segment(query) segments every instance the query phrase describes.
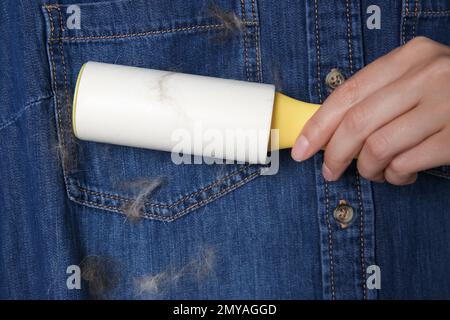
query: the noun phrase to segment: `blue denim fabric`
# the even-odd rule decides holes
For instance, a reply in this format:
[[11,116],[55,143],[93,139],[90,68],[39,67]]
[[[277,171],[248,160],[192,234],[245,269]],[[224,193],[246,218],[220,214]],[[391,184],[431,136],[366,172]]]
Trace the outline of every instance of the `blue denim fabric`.
[[[0,71],[0,298],[41,298],[48,299],[91,298],[160,299],[296,299],[450,298],[450,196],[450,168],[441,167],[420,174],[417,183],[403,187],[371,183],[360,177],[353,164],[339,181],[326,184],[321,175],[322,153],[303,163],[294,162],[287,151],[281,151],[279,173],[271,176],[261,175],[262,165],[174,165],[168,153],[77,140],[71,132],[71,101],[78,72],[83,63],[89,60],[275,84],[278,90],[297,99],[320,103],[331,93],[324,80],[331,68],[339,68],[347,78],[368,63],[416,36],[424,35],[450,46],[450,4],[448,0],[388,1],[298,1],[214,0],[215,10],[211,10],[211,1],[147,0],[77,3],[81,14],[80,30],[67,26],[68,8],[75,0],[62,1],[58,4],[27,0],[19,2],[3,1],[0,5]],[[355,218],[344,230],[333,218],[333,211],[342,199],[354,208]],[[382,30],[368,30],[365,26],[367,6],[374,4],[381,8]],[[366,288],[366,268],[377,264],[381,270],[381,290]],[[72,265],[81,266],[82,276],[81,289],[69,289],[67,268]],[[143,220],[132,221],[123,215],[136,199],[142,200]],[[163,181],[159,187],[143,199],[140,193],[146,181]]]

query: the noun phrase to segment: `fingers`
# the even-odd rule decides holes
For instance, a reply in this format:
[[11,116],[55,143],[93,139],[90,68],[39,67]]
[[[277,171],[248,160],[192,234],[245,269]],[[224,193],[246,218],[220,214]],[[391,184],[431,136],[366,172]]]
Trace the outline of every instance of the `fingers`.
[[[450,157],[450,130],[446,129],[439,132],[431,136],[418,145],[400,154],[394,158],[386,169],[384,173],[386,180],[392,184],[399,185],[409,184],[415,181],[416,173],[417,172],[439,166],[445,164],[450,164],[448,160]],[[449,146],[446,148],[442,148],[442,146]]]
[[358,157],[358,169],[363,177],[376,181],[386,180],[391,183],[400,185],[415,182],[418,171],[450,163],[450,116],[448,82],[450,74],[450,48],[421,37],[394,51],[363,69],[333,92],[314,116],[307,123],[292,150],[292,157],[297,160],[307,159],[327,144],[324,157],[323,174],[326,180],[336,180],[355,157]]
[[421,67],[423,61],[427,60],[433,51],[430,44],[435,42],[419,37],[403,47],[398,48],[373,62],[358,72],[350,79],[345,82],[332,93],[320,108],[304,127],[292,150],[292,156],[295,160],[300,161],[307,159],[325,146],[349,109],[383,87],[401,77],[409,70]]
[[380,182],[384,180],[384,170],[396,155],[409,149],[420,143],[442,129],[445,123],[439,116],[439,114],[430,111],[435,106],[429,105],[421,105],[395,119],[391,122],[374,132],[367,138],[358,157],[357,167],[360,174],[367,179]]
[[[421,76],[414,74],[413,80],[408,72],[404,77],[387,85],[357,104],[350,110],[346,114],[333,135],[326,148],[324,158],[324,169],[325,179],[332,181],[338,179],[345,169],[358,154],[367,138],[375,131],[402,114],[413,108],[419,101],[421,97],[421,92],[420,88],[421,82],[416,79]],[[383,145],[387,145],[387,141],[373,141]],[[376,138],[381,139],[385,137],[377,134]],[[409,90],[410,94],[401,94]]]

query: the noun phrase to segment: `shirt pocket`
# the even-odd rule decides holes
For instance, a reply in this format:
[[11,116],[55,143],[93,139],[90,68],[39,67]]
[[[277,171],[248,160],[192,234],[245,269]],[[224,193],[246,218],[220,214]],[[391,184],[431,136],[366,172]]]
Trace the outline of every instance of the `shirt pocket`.
[[[401,35],[401,43],[403,44],[415,37],[420,36],[424,36],[446,45],[450,47],[450,35],[449,31],[450,21],[450,2],[447,0],[403,0]],[[450,166],[443,166],[427,170],[424,172],[440,177],[450,179]]]
[[104,210],[127,214],[131,208],[138,211],[140,217],[165,221],[172,221],[215,200],[250,181],[260,175],[261,166],[244,164],[176,164],[172,162],[170,153],[77,140],[72,133],[72,97],[78,73],[84,62],[95,61],[251,81],[260,81],[259,30],[256,4],[253,0],[216,1],[213,8],[208,1],[193,1],[137,0],[60,5],[45,5],[42,9],[46,21],[47,47],[54,100],[56,125],[58,133],[58,145],[68,197],[76,203]]

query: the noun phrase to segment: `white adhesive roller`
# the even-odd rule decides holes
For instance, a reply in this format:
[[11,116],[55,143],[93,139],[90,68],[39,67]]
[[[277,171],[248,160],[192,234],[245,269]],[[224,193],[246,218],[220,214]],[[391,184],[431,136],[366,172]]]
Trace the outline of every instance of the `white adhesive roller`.
[[[275,89],[273,85],[240,81],[117,65],[94,62],[86,62],[80,71],[75,92],[73,107],[73,131],[79,139],[165,151],[180,151],[195,155],[256,163],[266,163],[274,101]],[[207,143],[208,138],[223,139],[223,143],[211,153],[211,145]],[[247,141],[241,141],[256,133],[257,138],[252,137]],[[238,144],[245,148],[237,148]]]

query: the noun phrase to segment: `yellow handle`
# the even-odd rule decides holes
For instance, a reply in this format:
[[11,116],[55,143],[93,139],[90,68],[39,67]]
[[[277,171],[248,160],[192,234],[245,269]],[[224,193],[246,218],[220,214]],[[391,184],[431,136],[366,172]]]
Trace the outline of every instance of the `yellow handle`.
[[308,103],[291,98],[280,93],[276,92],[273,112],[272,117],[271,129],[279,129],[279,138],[278,149],[291,148],[294,144],[298,135],[300,134],[305,124],[319,108],[320,105]]

